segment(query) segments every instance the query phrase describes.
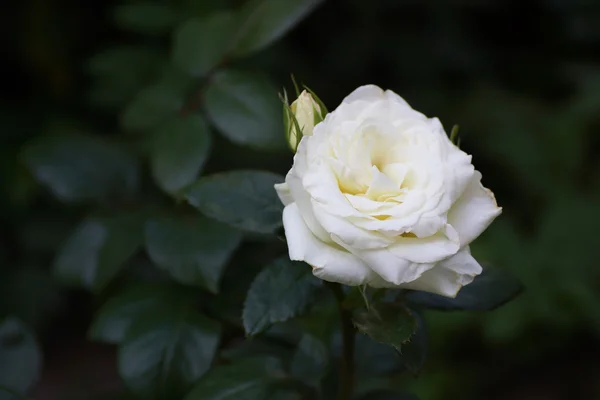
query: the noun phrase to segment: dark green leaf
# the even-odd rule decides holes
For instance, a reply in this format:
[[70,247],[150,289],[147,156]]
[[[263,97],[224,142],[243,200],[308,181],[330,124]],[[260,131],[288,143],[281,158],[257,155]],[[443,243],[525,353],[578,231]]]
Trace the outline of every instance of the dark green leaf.
[[34,330],[43,329],[47,323],[52,322],[56,314],[60,311],[63,299],[63,294],[47,268],[42,268],[26,266],[20,266],[0,274],[0,315],[13,315]]
[[176,287],[148,284],[140,284],[128,288],[108,300],[98,311],[88,332],[88,336],[91,340],[118,344],[124,339],[128,329],[135,320],[144,319],[152,315],[187,306],[194,300],[187,294]]
[[0,400],[20,400],[20,398],[9,393],[1,388],[5,387],[16,393],[24,395],[30,390],[37,380],[41,371],[42,357],[40,349],[31,331],[17,319],[10,317],[0,321]]
[[359,309],[354,312],[353,320],[355,325],[359,331],[366,334],[376,341],[382,343],[392,346],[400,351],[405,343],[406,344],[417,328],[417,321],[410,310],[401,306],[395,306],[385,303],[381,303],[377,305],[373,305],[368,309]]
[[119,372],[127,387],[143,399],[181,398],[190,388],[210,367],[220,339],[221,329],[219,324],[191,310],[173,310],[165,313],[157,313],[147,318],[136,321],[127,331],[125,339],[119,348],[118,359]]
[[183,108],[185,93],[182,93],[180,88],[172,84],[163,83],[149,87],[141,91],[125,109],[121,121],[123,129],[130,131],[145,131],[156,127],[162,123],[166,122]]
[[282,36],[291,29],[318,5],[323,0],[288,0],[284,1],[276,0],[250,0],[240,10],[237,19],[238,30],[233,48],[233,54],[237,56],[243,56],[256,51],[261,50]]
[[156,78],[164,64],[164,56],[157,49],[138,46],[115,46],[97,53],[88,61],[88,70],[93,77],[89,94],[91,102],[95,105],[120,109],[136,95],[139,90]]
[[410,302],[423,307],[447,311],[462,310],[467,310],[486,311],[496,309],[516,297],[523,289],[521,282],[515,277],[506,271],[494,268],[486,267],[483,271],[473,282],[463,287],[454,299],[430,293],[422,292],[410,292],[406,295],[406,299]]
[[94,291],[101,291],[121,269],[124,264],[141,246],[143,242],[143,229],[144,219],[142,215],[134,213],[130,213],[107,217],[90,217],[85,219],[75,230],[62,246],[57,255],[54,265],[54,274],[61,283],[69,285],[85,287]]
[[269,358],[252,358],[239,361],[231,365],[216,367],[203,377],[194,388],[183,400],[264,400],[269,395],[270,389],[269,385],[283,375],[281,364],[277,359]]
[[410,338],[409,341],[402,346],[400,357],[402,363],[407,370],[413,374],[419,373],[426,359],[428,347],[428,333],[423,319],[420,315],[413,311],[411,311],[417,322],[417,327],[414,333]]
[[189,203],[200,210],[205,215],[243,230],[261,233],[272,233],[282,225],[282,206],[273,187],[275,183],[283,182],[284,178],[276,174],[263,171],[242,170],[216,174],[202,178],[186,189],[184,196]]
[[329,351],[323,342],[310,334],[305,334],[299,343],[297,351],[292,360],[291,367],[291,371],[292,375],[309,385],[316,386],[325,374],[329,359]]
[[223,70],[215,74],[211,79],[206,89],[205,96],[205,108],[210,118],[216,126],[228,139],[237,144],[266,149],[277,149],[286,147],[285,135],[281,121],[281,106],[277,97],[277,91],[264,76],[250,73],[232,70]]
[[[399,353],[396,349],[385,344],[374,341],[368,335],[357,335],[355,343],[356,375],[358,379],[367,383],[367,378],[385,375],[390,375],[391,373],[401,371],[403,366]],[[341,348],[341,341],[339,345]]]
[[139,172],[136,160],[116,145],[90,136],[65,134],[65,135],[39,137],[25,148],[23,154],[24,161],[35,177],[52,191],[54,195],[63,201],[70,202],[111,199],[129,196],[138,188]]
[[153,137],[151,156],[151,165],[154,178],[160,187],[167,192],[172,193],[192,183],[197,177],[209,154],[211,140],[208,126],[203,118],[197,115],[192,115],[185,118],[175,118],[159,128]]
[[244,306],[243,315],[244,326],[247,334],[252,335],[259,333],[274,323],[285,321],[296,316],[304,310],[309,302],[316,286],[309,266],[303,263],[293,262],[286,258],[280,258],[265,268],[256,278],[249,289]]
[[174,34],[172,59],[174,64],[191,75],[198,77],[203,77],[214,68],[222,61],[228,46],[231,40],[234,29],[234,18],[232,14],[228,12],[218,12],[202,18],[193,18],[188,20],[180,26]]
[[250,340],[246,340],[241,342],[233,347],[223,350],[220,354],[222,358],[236,362],[240,359],[263,356],[267,356],[279,359],[286,365],[288,365],[294,354],[292,345],[287,345],[278,341],[269,340],[264,337],[257,337]]
[[145,230],[147,251],[154,263],[167,271],[178,281],[185,284],[198,285],[216,293],[218,289],[219,282],[227,262],[241,241],[241,233],[225,225],[200,215],[193,216],[167,217],[148,221]]
[[178,15],[175,9],[165,4],[160,4],[148,2],[136,2],[128,4],[122,4],[116,7],[114,13],[114,18],[116,25],[124,29],[143,34],[160,34],[168,32],[174,25],[178,19]]
[[271,395],[266,399],[271,400],[302,400],[302,396],[297,393],[291,391],[287,391],[279,390]]
[[412,394],[402,393],[393,392],[388,390],[379,390],[381,391],[376,391],[368,394],[359,398],[359,400],[418,400],[418,398]]
[[302,400],[302,396],[299,394],[294,392],[286,391],[279,391],[275,393],[268,397],[268,400]]
[[140,46],[116,46],[108,48],[97,53],[90,58],[88,62],[87,68],[90,74],[99,77],[108,77],[121,80],[122,76],[122,84],[127,79],[137,79],[139,74],[147,78],[158,72],[158,67],[162,65],[162,57],[161,53],[152,48]]

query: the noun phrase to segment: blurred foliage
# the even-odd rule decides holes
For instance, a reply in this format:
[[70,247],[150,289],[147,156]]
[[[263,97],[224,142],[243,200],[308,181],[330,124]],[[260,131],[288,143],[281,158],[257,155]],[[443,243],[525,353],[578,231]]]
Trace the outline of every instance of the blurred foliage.
[[[308,315],[268,329],[260,336],[243,343],[242,305],[260,269],[286,250],[274,236],[280,211],[278,203],[252,193],[253,188],[269,185],[291,165],[291,155],[286,153],[277,88],[288,86],[290,72],[317,92],[330,109],[357,86],[370,82],[394,90],[427,115],[439,117],[447,129],[459,123],[461,143],[483,174],[485,186],[492,188],[505,212],[472,247],[475,257],[511,271],[525,283],[526,290],[519,299],[493,312],[424,312],[431,344],[420,377],[393,378],[404,369],[388,349],[373,342],[357,344],[358,395],[365,399],[399,398],[381,389],[409,388],[423,399],[600,399],[597,366],[588,360],[600,353],[599,269],[600,171],[598,134],[600,102],[600,4],[592,1],[439,1],[432,5],[410,0],[328,0],[311,13],[310,1],[165,0],[88,2],[30,0],[11,3],[2,14],[7,64],[0,119],[2,144],[0,148],[0,318],[0,363],[9,356],[29,361],[20,375],[14,390],[32,389],[40,371],[40,344],[45,360],[35,399],[92,398],[92,393],[114,399],[122,391],[116,367],[130,391],[146,396],[189,387],[203,374],[218,348],[218,366],[202,377],[185,399],[194,400],[231,388],[231,399],[262,392],[286,370],[310,387],[321,378],[335,388],[335,368],[324,364],[322,339],[332,328],[332,299],[324,296],[321,308],[307,305]],[[214,188],[216,178],[219,190],[243,192],[245,200],[224,206],[238,210],[238,215],[225,215]],[[245,381],[233,381],[225,361],[236,359]],[[127,352],[147,349],[144,365],[128,363]],[[269,269],[261,271],[265,285],[303,277],[267,276]],[[281,388],[268,399],[295,399],[295,389]],[[260,222],[245,217],[264,207],[274,207]],[[122,344],[117,355],[114,346],[98,347],[82,340],[87,335],[93,341]],[[269,309],[269,322],[278,321],[277,310]],[[155,325],[175,327],[156,334]],[[378,374],[392,377],[383,384]],[[334,398],[323,388],[323,398]],[[316,290],[307,281],[304,290]]]

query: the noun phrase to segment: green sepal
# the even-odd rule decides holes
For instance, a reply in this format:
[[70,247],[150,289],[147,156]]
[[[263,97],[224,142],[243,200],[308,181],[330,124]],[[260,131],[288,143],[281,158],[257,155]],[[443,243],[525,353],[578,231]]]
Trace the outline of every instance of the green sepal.
[[317,103],[321,110],[321,114],[323,120],[328,113],[328,112],[327,108],[321,99],[317,96],[315,92],[311,90],[308,86],[304,85],[303,84],[304,89],[310,93],[313,98]]

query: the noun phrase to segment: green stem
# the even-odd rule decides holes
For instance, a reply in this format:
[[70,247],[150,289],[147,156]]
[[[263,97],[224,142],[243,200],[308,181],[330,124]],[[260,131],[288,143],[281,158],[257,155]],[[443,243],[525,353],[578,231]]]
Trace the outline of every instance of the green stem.
[[342,345],[342,355],[340,367],[340,375],[338,400],[350,400],[353,394],[355,379],[354,352],[355,330],[352,320],[352,314],[350,310],[345,309],[342,305],[345,296],[341,284],[328,283],[337,300],[341,321]]

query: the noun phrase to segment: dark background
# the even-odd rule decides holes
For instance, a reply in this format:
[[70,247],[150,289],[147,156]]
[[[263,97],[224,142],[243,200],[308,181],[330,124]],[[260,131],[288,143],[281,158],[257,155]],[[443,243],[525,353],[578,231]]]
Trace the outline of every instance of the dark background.
[[[528,290],[516,300],[493,313],[429,313],[431,345],[425,368],[417,379],[406,378],[406,384],[424,400],[467,399],[600,399],[600,265],[600,160],[600,2],[588,0],[476,1],[329,0],[275,45],[243,63],[268,73],[276,84],[289,87],[289,73],[310,86],[332,110],[354,88],[370,82],[396,91],[418,110],[440,118],[447,130],[459,123],[462,148],[471,153],[485,185],[493,190],[504,213],[472,247],[477,258],[507,268],[522,279]],[[16,314],[35,328],[47,358],[35,399],[58,399],[71,390],[99,391],[120,385],[114,366],[114,349],[86,342],[85,332],[96,304],[88,293],[64,289],[52,279],[48,269],[55,251],[82,211],[59,203],[34,180],[20,160],[19,151],[30,138],[74,126],[118,135],[118,104],[111,104],[102,93],[103,83],[90,73],[89,58],[108,46],[136,44],[166,49],[169,37],[141,37],[118,28],[110,17],[115,1],[87,2],[60,0],[29,0],[5,5],[1,14],[3,63],[0,123],[0,313]],[[247,154],[248,150],[222,143],[215,164],[229,165],[250,158],[260,165],[285,171],[290,155]],[[235,5],[238,1],[187,1],[200,9]],[[135,73],[128,81],[144,78]]]

